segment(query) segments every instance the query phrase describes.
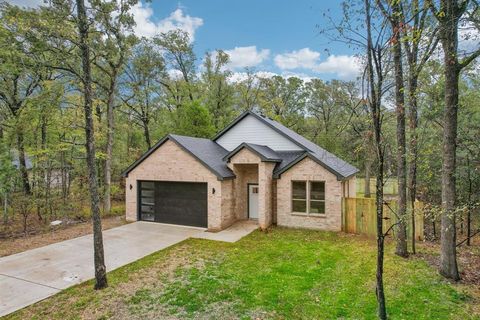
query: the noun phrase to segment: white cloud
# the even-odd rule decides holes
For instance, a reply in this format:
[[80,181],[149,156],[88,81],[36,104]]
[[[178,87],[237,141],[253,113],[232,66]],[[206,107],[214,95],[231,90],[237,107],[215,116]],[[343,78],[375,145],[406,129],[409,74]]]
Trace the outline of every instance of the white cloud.
[[[198,17],[194,17],[185,14],[181,8],[179,8],[172,12],[168,17],[157,22],[153,21],[154,13],[149,3],[144,3],[140,1],[130,9],[136,24],[134,28],[134,33],[138,36],[152,37],[161,32],[166,32],[177,29],[181,29],[189,34],[191,41],[194,40],[195,33],[198,28],[203,25],[203,19]],[[49,5],[43,0],[7,0],[7,3],[21,7],[36,8],[42,5]]]
[[354,78],[360,75],[362,64],[360,59],[354,56],[344,55],[340,55],[338,56],[334,55],[330,55],[327,60],[315,66],[314,71],[321,73],[332,73],[337,75],[341,79],[349,80]]
[[310,82],[311,80],[317,78],[315,77],[309,76],[308,74],[302,73],[291,72],[287,71],[282,73],[281,76],[287,79],[291,77],[295,77],[300,79],[304,81],[305,82]]
[[[276,55],[274,59],[276,66],[283,70],[296,70],[301,69],[316,73],[324,73],[335,74],[339,79],[349,80],[353,79],[359,75],[361,70],[361,62],[357,57],[348,55],[329,55],[325,61],[320,61],[320,53],[309,49],[310,48],[303,48],[303,49]],[[301,78],[309,78],[307,75]]]
[[228,67],[232,69],[243,68],[248,67],[252,67],[256,66],[260,64],[268,58],[270,54],[270,49],[265,49],[257,50],[257,46],[249,46],[245,47],[235,47],[234,49],[226,50],[224,51],[229,55],[230,61]]
[[293,51],[289,53],[281,54],[276,55],[274,59],[275,64],[280,68],[284,70],[288,70],[300,68],[313,68],[317,64],[320,57],[320,52],[313,51],[308,48],[304,48],[297,51]]
[[174,69],[168,69],[167,72],[170,78],[176,80],[178,80],[182,78],[183,76],[182,72],[180,70]]
[[137,36],[152,37],[161,32],[166,32],[177,29],[181,29],[189,34],[191,41],[194,40],[195,33],[198,28],[203,25],[203,19],[198,17],[194,17],[185,14],[181,8],[179,8],[172,12],[168,17],[157,22],[152,20],[154,13],[149,3],[140,2],[132,7],[131,11],[134,17],[136,24],[134,31]]
[[[247,79],[249,75],[245,72],[233,72],[229,79],[230,82],[233,83],[243,81]],[[258,71],[253,74],[258,78],[270,78],[277,75],[279,74],[267,71]]]
[[480,30],[471,22],[465,22],[467,23],[460,24],[458,32],[458,39],[459,43],[458,45],[460,54],[468,54],[479,49],[480,37]]

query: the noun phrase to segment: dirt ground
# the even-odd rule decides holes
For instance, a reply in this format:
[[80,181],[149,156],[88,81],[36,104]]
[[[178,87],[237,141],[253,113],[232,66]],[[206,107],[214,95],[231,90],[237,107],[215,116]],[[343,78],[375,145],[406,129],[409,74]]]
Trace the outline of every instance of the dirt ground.
[[[457,248],[457,261],[461,279],[458,283],[463,286],[468,293],[480,301],[480,236],[472,237],[472,245],[468,247],[465,243]],[[440,262],[440,245],[439,241],[432,242],[428,241],[419,244],[418,253],[412,257],[423,259],[429,264],[438,269]],[[480,305],[477,305],[478,310],[476,311],[480,312]],[[459,239],[463,239],[465,237],[460,236]]]
[[[461,282],[467,284],[472,284],[480,287],[480,236],[472,238],[472,245],[470,246],[463,244],[457,247],[457,262],[459,267]],[[439,241],[431,242],[427,241],[419,244],[420,250],[417,256],[425,260],[430,264],[436,267],[439,267],[440,257],[440,245]]]
[[[64,226],[53,227],[46,231],[38,234],[14,238],[15,239],[0,239],[0,257],[18,253],[23,251],[40,247],[50,244],[78,237],[92,233],[92,222],[83,222]],[[126,223],[124,216],[113,216],[115,217],[102,218],[102,224],[103,230],[113,228],[122,225]]]

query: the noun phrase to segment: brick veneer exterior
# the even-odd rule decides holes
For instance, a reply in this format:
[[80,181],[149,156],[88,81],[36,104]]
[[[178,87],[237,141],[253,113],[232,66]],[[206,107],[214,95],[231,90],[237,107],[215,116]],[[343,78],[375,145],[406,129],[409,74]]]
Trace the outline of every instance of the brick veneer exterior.
[[[173,141],[168,140],[129,173],[126,179],[126,218],[129,222],[137,220],[137,180],[144,180],[169,181],[195,182],[206,182],[208,186],[208,229],[213,230],[220,230],[228,225],[231,220],[231,210],[228,209],[231,201],[231,181],[219,181],[215,175],[202,164],[192,156],[186,152]],[[222,215],[222,207],[225,209],[223,218]],[[211,191],[215,187],[215,194]]]
[[[355,177],[343,182],[337,180],[336,176],[309,158],[303,160],[282,174],[280,179],[272,179],[275,163],[262,161],[256,154],[247,149],[243,149],[231,158],[228,165],[236,175],[235,179],[219,181],[215,175],[196,159],[171,140],[167,141],[130,172],[126,180],[126,218],[130,221],[137,221],[137,180],[199,182],[206,182],[208,187],[208,229],[212,231],[218,231],[226,228],[237,220],[248,219],[247,201],[248,195],[247,187],[248,183],[259,183],[259,216],[258,220],[260,228],[267,228],[273,223],[283,226],[337,231],[341,231],[341,202],[342,196],[355,196]],[[311,216],[291,213],[291,180],[306,180],[325,181],[326,191],[326,214],[322,216]]]
[[262,162],[260,158],[248,149],[242,149],[230,159],[229,166],[234,172],[237,178],[236,189],[236,195],[237,203],[235,210],[240,213],[241,218],[248,218],[247,200],[248,196],[247,187],[248,183],[258,183],[259,187],[258,221],[260,228],[265,229],[269,227],[273,221],[273,183],[272,179],[275,163],[267,162]]
[[[276,180],[277,195],[277,203],[276,214],[277,224],[282,226],[306,228],[336,231],[340,231],[342,226],[342,207],[341,203],[342,195],[342,181],[337,180],[336,176],[314,161],[308,158],[306,158],[282,174],[280,178]],[[326,213],[322,216],[315,216],[303,214],[292,213],[292,180],[300,180],[325,181],[325,197]],[[354,192],[354,187],[351,187],[350,191]]]

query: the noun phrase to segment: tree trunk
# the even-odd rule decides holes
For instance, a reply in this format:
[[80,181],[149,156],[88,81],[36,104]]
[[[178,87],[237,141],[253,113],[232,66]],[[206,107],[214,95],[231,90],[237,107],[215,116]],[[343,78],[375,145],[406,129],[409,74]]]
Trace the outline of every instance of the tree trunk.
[[[381,61],[381,54],[380,49],[375,50],[373,46],[372,35],[370,0],[364,0],[367,36],[367,73],[369,85],[369,97],[368,101],[374,130],[377,161],[376,180],[376,194],[377,248],[376,285],[376,294],[378,309],[378,317],[382,320],[387,319],[386,305],[383,282],[384,244],[383,221],[383,189],[384,159],[383,146],[381,132],[381,96],[383,79]],[[375,63],[375,69],[373,65],[373,55],[376,55]],[[374,75],[376,69],[377,77],[376,82]]]
[[84,93],[85,129],[86,141],[86,147],[88,178],[91,200],[91,206],[93,226],[94,249],[95,289],[101,289],[107,287],[107,280],[106,269],[104,259],[104,253],[102,231],[100,215],[100,204],[97,180],[97,176],[95,162],[95,152],[94,125],[92,111],[93,106],[92,101],[91,75],[90,54],[90,49],[88,43],[88,36],[89,30],[84,0],[76,0],[77,8],[79,39],[82,62]]
[[6,224],[7,224],[8,220],[8,193],[6,192],[4,193],[3,206],[3,223]]
[[109,214],[111,210],[111,171],[112,157],[114,137],[114,97],[116,86],[116,73],[115,71],[111,78],[110,85],[107,103],[107,137],[106,154],[104,178],[104,213]]
[[17,146],[18,152],[19,168],[21,176],[23,190],[25,194],[30,195],[31,193],[31,188],[29,180],[27,167],[26,164],[26,157],[24,145],[24,137],[23,132],[21,128],[17,128]]
[[472,185],[472,181],[470,169],[470,160],[468,155],[467,154],[467,159],[468,179],[468,197],[467,202],[468,200],[467,209],[467,246],[471,246],[471,239],[470,241],[471,235],[471,221],[472,201],[472,194],[473,190]]
[[410,108],[409,119],[410,139],[409,143],[410,155],[408,181],[408,198],[411,204],[411,231],[412,253],[416,254],[416,241],[415,236],[416,232],[415,217],[416,212],[415,211],[416,189],[417,173],[418,149],[417,147],[418,139],[417,126],[418,128],[418,108],[417,93],[418,81],[414,63],[413,60],[410,64],[410,72],[408,91],[409,89],[409,102]]
[[148,148],[147,150],[151,149],[152,145],[151,142],[150,133],[148,125],[148,122],[144,121],[143,123],[144,133],[145,142],[146,142]]
[[406,215],[406,176],[407,172],[406,165],[406,147],[405,124],[405,108],[404,85],[402,59],[401,34],[401,27],[399,18],[400,10],[398,2],[395,2],[391,19],[391,25],[393,36],[392,41],[394,44],[393,51],[393,55],[395,74],[395,91],[396,111],[397,129],[396,127],[397,147],[396,157],[397,163],[398,199],[398,209],[397,214],[399,219],[397,227],[397,243],[395,253],[403,258],[408,256],[407,246]]
[[456,219],[455,207],[456,195],[456,179],[455,175],[456,163],[457,125],[458,101],[458,90],[460,69],[457,62],[458,33],[457,35],[458,19],[455,17],[456,13],[456,5],[452,3],[447,6],[447,11],[444,19],[442,23],[441,40],[444,53],[445,89],[445,102],[443,132],[443,154],[442,177],[442,205],[441,228],[441,242],[440,273],[445,277],[456,281],[460,279],[458,271],[456,256],[456,227],[455,223]]
[[[46,213],[49,203],[50,199],[51,169],[51,161],[49,160],[42,159],[41,163],[41,175],[39,183],[43,183],[43,188],[45,193],[44,202],[44,210]],[[44,153],[47,148],[47,128],[48,126],[47,117],[43,109],[40,116],[41,128],[41,149]],[[41,210],[37,210],[37,215],[40,221],[43,219],[41,212]]]
[[372,164],[369,158],[368,157],[365,161],[365,177],[364,196],[366,198],[370,198],[371,196],[370,186],[371,172],[371,166]]
[[[379,307],[378,308],[378,315],[380,319],[387,319],[383,280],[384,246],[383,221],[383,177],[384,173],[383,164],[383,151],[380,150],[376,152],[379,153],[378,165],[376,183],[376,209],[377,217],[376,215],[377,229],[377,258],[376,281],[377,284],[376,289],[376,294]],[[379,133],[375,143],[381,144],[380,135]],[[382,145],[379,145],[378,149],[380,149]],[[375,130],[381,130],[380,128]]]

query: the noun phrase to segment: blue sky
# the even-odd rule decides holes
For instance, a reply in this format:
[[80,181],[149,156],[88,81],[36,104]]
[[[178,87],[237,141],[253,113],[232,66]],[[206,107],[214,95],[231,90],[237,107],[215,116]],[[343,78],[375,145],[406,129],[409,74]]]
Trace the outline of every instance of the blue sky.
[[153,12],[148,19],[159,26],[172,17],[172,13],[177,13],[178,26],[182,24],[180,20],[202,19],[191,32],[194,38],[195,51],[200,59],[206,51],[218,49],[226,50],[230,54],[232,61],[230,67],[233,71],[242,72],[246,65],[260,72],[264,71],[284,75],[296,75],[310,77],[352,79],[357,75],[358,67],[352,50],[346,46],[337,42],[333,42],[319,35],[317,25],[324,26],[328,23],[322,15],[327,12],[335,19],[341,19],[341,1],[287,0],[253,0],[231,1],[209,0],[171,1],[163,0],[141,5]]
[[[194,48],[200,63],[206,51],[221,49],[230,54],[231,62],[228,67],[239,77],[247,66],[265,74],[277,74],[285,76],[295,75],[305,78],[318,77],[326,80],[336,78],[351,80],[358,76],[359,64],[352,50],[339,42],[332,42],[318,34],[318,25],[325,27],[328,23],[322,15],[327,12],[335,20],[341,19],[341,2],[334,0],[329,1],[299,0],[246,0],[238,1],[204,0],[186,0],[182,1],[162,0],[154,0],[150,2],[142,2],[135,6],[133,12],[137,25],[135,30],[136,34],[147,37],[176,28],[181,28],[190,34],[194,42]],[[40,4],[43,0],[9,0],[9,2],[32,7]]]

